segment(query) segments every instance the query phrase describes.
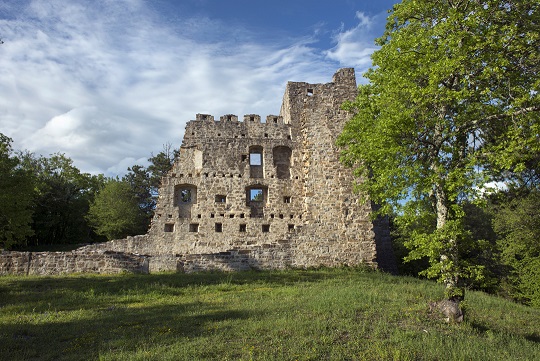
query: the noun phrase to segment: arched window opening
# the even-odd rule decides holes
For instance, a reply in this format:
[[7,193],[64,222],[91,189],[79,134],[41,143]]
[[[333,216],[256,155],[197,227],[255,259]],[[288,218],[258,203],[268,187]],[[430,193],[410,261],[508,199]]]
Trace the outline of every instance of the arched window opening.
[[179,211],[179,218],[191,218],[191,208],[193,204],[197,203],[197,187],[193,185],[187,184],[183,184],[181,185],[176,185],[174,192],[174,206],[178,207]]

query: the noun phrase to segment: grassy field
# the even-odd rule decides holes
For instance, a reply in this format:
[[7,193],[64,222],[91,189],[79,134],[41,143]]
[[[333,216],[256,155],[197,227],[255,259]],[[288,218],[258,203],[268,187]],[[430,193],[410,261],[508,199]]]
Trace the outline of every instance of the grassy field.
[[480,293],[469,292],[466,301],[466,321],[459,325],[447,325],[429,311],[428,302],[442,297],[441,285],[406,277],[397,277],[360,269],[322,269],[263,272],[187,274],[124,275],[110,276],[80,275],[60,277],[0,277],[0,360],[7,360],[287,360],[540,360],[540,310],[519,305]]

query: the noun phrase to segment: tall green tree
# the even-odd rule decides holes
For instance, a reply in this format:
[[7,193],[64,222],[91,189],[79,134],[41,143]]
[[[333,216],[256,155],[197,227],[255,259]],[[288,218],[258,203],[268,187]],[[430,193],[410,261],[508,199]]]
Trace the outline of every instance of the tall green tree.
[[34,194],[32,179],[30,174],[20,167],[20,159],[14,154],[11,145],[12,139],[0,133],[0,243],[0,248],[7,249],[11,249],[17,246],[25,245],[27,237],[34,235],[31,226],[33,209],[32,209]]
[[86,173],[81,173],[79,169],[73,165],[73,161],[63,154],[53,154],[48,157],[38,156],[27,152],[20,154],[22,165],[32,176],[35,190],[34,207],[32,226],[35,234],[28,239],[29,245],[36,245],[82,243],[95,241],[96,237],[85,218],[94,195],[104,182],[103,175],[94,176]]
[[429,267],[422,274],[438,279],[446,285],[446,297],[457,302],[464,297],[464,279],[482,279],[485,268],[466,257],[478,243],[465,223],[464,203],[478,202],[489,181],[509,179],[512,174],[521,174],[540,151],[539,131],[540,89],[540,13],[539,0],[405,0],[393,8],[388,18],[385,34],[376,41],[382,47],[372,55],[373,66],[365,75],[370,84],[360,86],[358,98],[344,107],[355,113],[339,138],[338,144],[343,147],[342,161],[355,168],[356,175],[362,179],[356,187],[381,205],[381,213],[396,214],[395,223],[407,232],[409,238],[405,245],[410,249],[407,259],[429,258]]
[[129,168],[127,173],[122,179],[129,183],[138,202],[138,206],[145,215],[144,221],[146,229],[149,225],[155,208],[158,195],[158,191],[161,184],[161,179],[168,173],[172,166],[175,158],[178,154],[178,151],[173,149],[171,143],[163,144],[163,150],[156,155],[152,155],[148,160],[151,164],[147,167],[139,165],[135,165]]
[[144,220],[146,215],[140,207],[137,198],[128,182],[114,179],[109,179],[96,196],[89,209],[87,219],[95,230],[97,234],[105,236],[109,240],[122,238],[129,236],[146,233],[146,229]]

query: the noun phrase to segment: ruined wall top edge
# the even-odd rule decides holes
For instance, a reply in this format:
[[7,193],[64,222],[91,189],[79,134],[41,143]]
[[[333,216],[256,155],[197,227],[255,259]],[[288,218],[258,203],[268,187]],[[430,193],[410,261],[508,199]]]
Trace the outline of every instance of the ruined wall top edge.
[[199,121],[211,123],[212,122],[218,122],[225,123],[230,122],[235,123],[239,122],[250,123],[248,122],[257,123],[268,123],[283,124],[283,118],[278,115],[267,115],[265,121],[262,121],[261,115],[253,114],[248,114],[244,115],[243,120],[239,120],[238,116],[234,114],[228,114],[221,116],[217,120],[213,115],[197,113],[195,121]]

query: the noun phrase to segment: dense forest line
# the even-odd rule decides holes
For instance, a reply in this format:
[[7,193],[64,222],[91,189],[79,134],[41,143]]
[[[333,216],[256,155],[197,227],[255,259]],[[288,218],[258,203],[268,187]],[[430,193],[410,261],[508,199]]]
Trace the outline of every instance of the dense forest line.
[[16,151],[12,149],[12,139],[0,133],[0,224],[0,248],[21,250],[39,246],[92,243],[139,234],[144,234],[148,228],[154,209],[161,177],[165,175],[170,168],[176,154],[170,144],[164,145],[163,150],[149,157],[149,166],[133,165],[122,178],[116,177],[107,177],[102,174],[94,175],[81,172],[65,154],[52,154],[47,157],[24,151]]

